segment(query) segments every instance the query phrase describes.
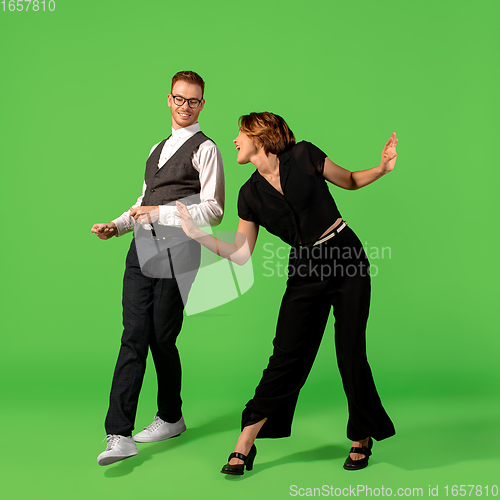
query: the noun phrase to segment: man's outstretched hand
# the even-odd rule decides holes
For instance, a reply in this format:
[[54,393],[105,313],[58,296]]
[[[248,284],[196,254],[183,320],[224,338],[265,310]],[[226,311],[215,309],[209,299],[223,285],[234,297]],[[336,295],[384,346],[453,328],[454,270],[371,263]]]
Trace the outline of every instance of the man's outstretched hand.
[[91,232],[95,233],[100,239],[106,240],[114,236],[118,236],[118,230],[114,222],[109,223],[94,224],[91,229]]

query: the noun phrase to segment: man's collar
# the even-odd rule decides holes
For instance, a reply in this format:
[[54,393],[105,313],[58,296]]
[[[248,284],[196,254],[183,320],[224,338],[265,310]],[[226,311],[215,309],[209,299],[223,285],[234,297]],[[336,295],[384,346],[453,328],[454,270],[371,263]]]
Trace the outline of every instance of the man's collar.
[[172,127],[172,136],[178,137],[179,138],[184,137],[188,137],[193,135],[201,130],[199,123],[198,122],[190,126],[186,127],[185,127],[175,130]]

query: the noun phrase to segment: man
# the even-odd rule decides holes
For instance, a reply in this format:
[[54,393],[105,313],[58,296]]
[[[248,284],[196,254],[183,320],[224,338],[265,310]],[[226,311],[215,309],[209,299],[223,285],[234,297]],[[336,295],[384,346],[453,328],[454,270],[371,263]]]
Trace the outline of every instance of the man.
[[[222,220],[224,199],[224,183],[222,158],[216,145],[201,132],[198,117],[204,106],[204,80],[193,71],[182,71],[173,76],[171,90],[167,98],[172,117],[172,135],[152,148],[147,162],[142,194],[129,210],[110,223],[93,225],[91,231],[104,240],[134,230],[134,236],[127,256],[123,293],[123,332],[120,350],[113,378],[108,412],[106,418],[107,448],[97,459],[99,465],[107,465],[138,454],[136,442],[154,442],[177,436],[186,429],[181,410],[181,365],[175,342],[182,325],[184,304],[200,263],[200,246],[196,241],[182,238],[181,219],[175,216],[177,200],[182,200],[199,225],[216,225]],[[145,370],[148,348],[151,349],[158,380],[158,412],[151,424],[132,437],[139,394]]]

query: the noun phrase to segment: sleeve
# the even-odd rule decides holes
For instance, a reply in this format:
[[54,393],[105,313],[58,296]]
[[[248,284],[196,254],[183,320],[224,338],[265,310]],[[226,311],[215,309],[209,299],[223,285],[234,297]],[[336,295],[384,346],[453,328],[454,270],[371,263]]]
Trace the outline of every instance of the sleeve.
[[[117,227],[118,233],[118,237],[123,235],[133,230],[135,222],[134,218],[130,214],[130,210],[128,210],[119,217],[113,221]],[[137,202],[130,208],[135,208],[141,205],[146,189],[146,185],[144,181],[143,186],[142,194],[137,200]]]
[[305,142],[307,146],[307,150],[310,161],[315,170],[319,175],[323,176],[324,166],[325,160],[327,156],[323,151],[311,143]]
[[241,219],[259,224],[259,220],[255,214],[250,208],[245,198],[245,192],[247,188],[246,184],[242,186],[239,192],[237,205],[238,215]]
[[[220,151],[212,141],[205,141],[193,155],[192,159],[194,167],[199,171],[200,185],[200,203],[186,206],[189,212],[198,227],[218,225],[221,221],[223,215],[225,194],[224,181],[223,163]],[[181,226],[182,222],[180,218],[174,215],[177,211],[177,207],[168,205],[159,205],[159,223],[163,225],[174,226]]]

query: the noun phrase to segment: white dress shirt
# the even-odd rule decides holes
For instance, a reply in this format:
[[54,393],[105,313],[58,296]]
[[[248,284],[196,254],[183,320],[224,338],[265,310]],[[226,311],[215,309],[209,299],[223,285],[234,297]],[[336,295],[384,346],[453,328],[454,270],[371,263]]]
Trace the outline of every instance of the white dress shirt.
[[[200,203],[187,206],[190,214],[197,226],[217,225],[221,222],[224,208],[224,183],[223,162],[219,149],[212,141],[208,140],[201,144],[197,150],[192,154],[192,165],[199,173],[201,189],[200,194]],[[200,130],[199,122],[187,127],[181,128],[176,130],[172,129],[172,134],[163,147],[159,159],[158,168],[162,168],[165,164],[179,149],[187,140]],[[173,214],[178,211],[175,206],[159,205],[159,224],[170,226],[180,226],[182,220]],[[126,211],[119,217],[113,221],[117,227],[119,236],[133,230],[135,222],[134,218],[130,215],[130,211]],[[131,208],[135,208],[141,205],[147,187],[145,181],[143,185],[142,194]],[[159,143],[151,147],[150,156]],[[149,225],[142,227],[149,229]]]

